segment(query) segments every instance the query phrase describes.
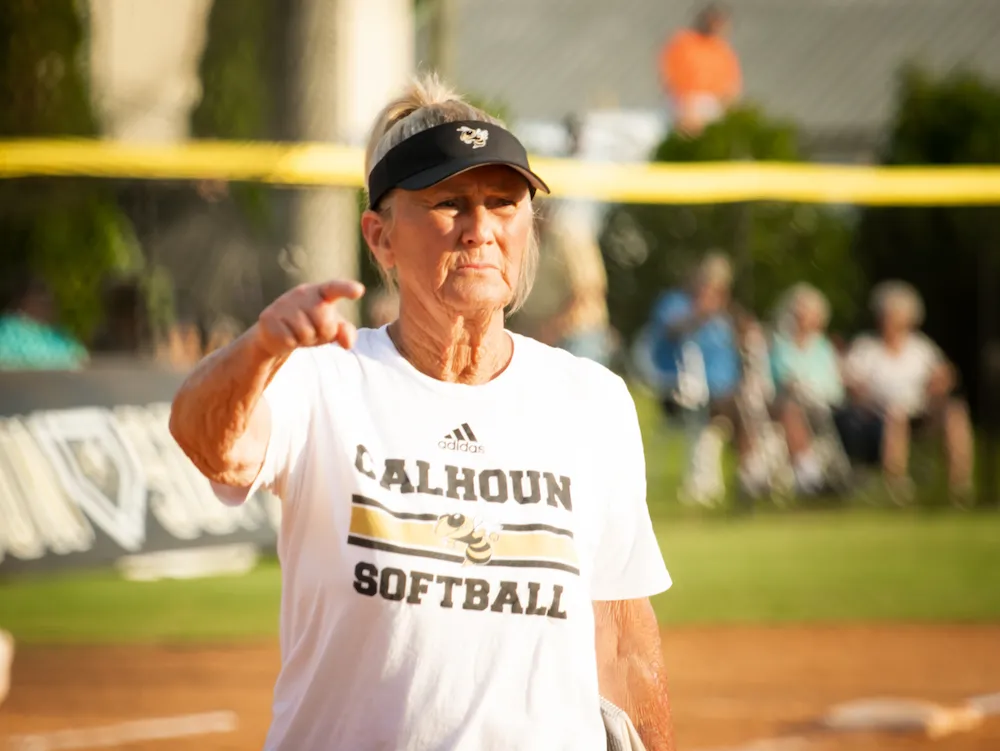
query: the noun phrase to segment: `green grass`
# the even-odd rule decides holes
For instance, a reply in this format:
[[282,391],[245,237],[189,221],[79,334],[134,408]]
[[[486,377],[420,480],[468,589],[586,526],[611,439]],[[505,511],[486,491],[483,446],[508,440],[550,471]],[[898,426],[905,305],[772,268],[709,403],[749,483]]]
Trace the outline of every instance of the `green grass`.
[[[895,621],[1000,622],[1000,513],[960,513],[929,503],[913,509],[877,509],[855,499],[836,511],[818,511],[800,507],[778,512],[764,504],[755,515],[733,515],[730,507],[709,511],[684,507],[676,501],[676,487],[682,468],[683,446],[677,433],[664,430],[654,404],[637,395],[640,418],[646,442],[650,508],[674,587],[654,600],[661,621],[668,624]],[[122,582],[113,572],[78,572],[14,579],[0,586],[0,624],[25,642],[227,642],[276,636],[281,575],[274,560],[267,560],[243,577],[145,583]]]
[[223,642],[272,636],[277,633],[280,586],[280,572],[275,561],[265,561],[246,576],[207,578],[187,581],[125,582],[113,572],[75,572],[14,580],[0,590],[0,625],[24,642],[69,643],[101,643],[197,641]]
[[656,611],[664,623],[752,623],[866,621],[1000,621],[1000,517],[996,513],[859,512],[774,515],[697,523],[660,521],[658,539],[675,582],[671,590],[655,599]]
[[[683,431],[678,418],[669,422],[664,419],[658,405],[640,389],[633,392],[645,446],[649,504],[652,514],[658,518],[698,518],[726,516],[739,507],[736,491],[736,460],[732,450],[727,450],[723,460],[727,489],[726,497],[720,507],[709,510],[682,505],[676,497],[686,465],[686,449]],[[946,469],[943,460],[943,446],[933,441],[918,442],[912,447],[910,469],[918,488],[913,506],[929,510],[941,509],[948,506]],[[894,506],[881,483],[877,468],[871,467],[870,477],[853,497],[817,500],[791,499],[791,505],[800,509],[824,505],[829,508],[852,509],[886,508]],[[981,452],[976,460],[979,465],[989,459]],[[1000,453],[991,459],[1000,465]],[[768,510],[766,500],[762,510]]]
[[[697,521],[664,519],[657,522],[658,537],[676,584],[654,602],[665,624],[869,621],[1000,621],[1000,516],[993,514],[855,512],[776,515]],[[245,577],[147,583],[120,582],[112,573],[68,574],[10,582],[0,596],[0,623],[25,642],[91,642],[231,641],[275,636],[280,582],[276,563],[267,560]]]

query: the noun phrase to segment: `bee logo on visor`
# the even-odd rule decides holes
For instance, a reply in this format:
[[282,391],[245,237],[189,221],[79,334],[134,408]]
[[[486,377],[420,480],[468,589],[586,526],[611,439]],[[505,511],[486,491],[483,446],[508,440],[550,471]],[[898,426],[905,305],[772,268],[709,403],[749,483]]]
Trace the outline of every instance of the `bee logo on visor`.
[[460,135],[460,140],[464,143],[471,145],[473,149],[484,147],[488,139],[489,134],[488,130],[483,128],[475,129],[466,126],[462,126],[457,129]]

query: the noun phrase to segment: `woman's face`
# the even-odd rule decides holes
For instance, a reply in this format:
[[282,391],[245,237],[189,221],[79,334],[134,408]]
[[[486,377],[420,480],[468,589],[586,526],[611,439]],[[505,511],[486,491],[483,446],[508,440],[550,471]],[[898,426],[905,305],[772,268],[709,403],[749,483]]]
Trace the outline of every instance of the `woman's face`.
[[908,333],[913,328],[913,318],[912,313],[908,305],[898,301],[886,304],[881,320],[881,327],[883,335],[887,337],[898,336]]
[[528,184],[521,175],[508,167],[489,165],[460,174],[420,191],[395,190],[391,197],[391,217],[387,219],[371,211],[365,212],[362,226],[366,239],[383,268],[396,270],[402,305],[415,304],[432,312],[443,309],[466,317],[489,314],[504,307],[512,300],[518,281],[522,261],[534,223]]
[[823,326],[822,315],[817,305],[807,300],[800,300],[796,305],[796,322],[800,333],[805,335],[820,332]]

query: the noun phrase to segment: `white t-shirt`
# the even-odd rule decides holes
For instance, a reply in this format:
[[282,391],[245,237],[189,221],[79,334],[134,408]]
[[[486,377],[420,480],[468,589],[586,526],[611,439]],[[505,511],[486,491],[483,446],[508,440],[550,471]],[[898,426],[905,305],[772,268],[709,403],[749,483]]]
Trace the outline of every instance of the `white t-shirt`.
[[927,410],[926,390],[933,371],[944,360],[940,349],[923,334],[915,333],[910,335],[898,352],[889,351],[880,338],[867,335],[859,337],[849,350],[845,364],[846,373],[849,379],[863,384],[868,388],[875,403],[883,409],[895,408],[903,410],[910,416],[918,416]]
[[281,672],[275,687],[272,724],[265,749],[288,751],[447,750],[604,751],[606,744],[599,706],[592,601],[647,597],[671,586],[646,506],[644,453],[634,405],[622,379],[596,364],[512,333],[515,354],[507,369],[491,382],[474,386],[441,382],[420,373],[401,357],[383,329],[363,329],[350,352],[333,345],[295,351],[264,393],[273,415],[272,436],[258,482],[284,499],[278,550],[282,565]]

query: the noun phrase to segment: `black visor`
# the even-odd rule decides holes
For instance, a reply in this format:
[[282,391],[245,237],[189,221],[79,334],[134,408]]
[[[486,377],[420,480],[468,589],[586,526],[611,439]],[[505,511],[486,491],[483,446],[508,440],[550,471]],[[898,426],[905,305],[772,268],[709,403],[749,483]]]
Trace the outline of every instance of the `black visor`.
[[538,189],[548,194],[549,188],[530,168],[526,151],[515,136],[501,127],[491,123],[475,121],[463,121],[444,124],[417,133],[394,147],[374,166],[368,178],[369,207],[375,209],[383,197],[393,189],[418,190],[429,187],[450,177],[473,168],[486,165],[505,165],[519,172],[529,184],[532,197]]

